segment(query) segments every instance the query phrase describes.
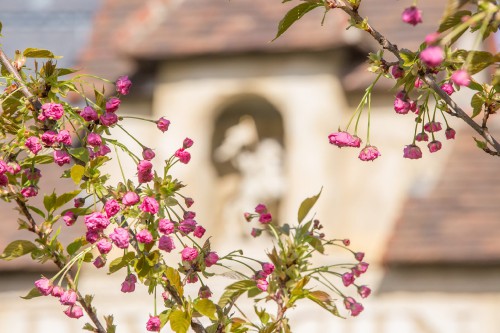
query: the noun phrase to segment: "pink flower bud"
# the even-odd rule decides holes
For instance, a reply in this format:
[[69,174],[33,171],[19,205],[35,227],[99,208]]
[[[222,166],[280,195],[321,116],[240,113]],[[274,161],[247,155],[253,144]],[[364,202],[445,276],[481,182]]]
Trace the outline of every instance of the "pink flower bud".
[[260,215],[259,220],[259,222],[263,224],[267,224],[271,222],[272,220],[272,215],[270,213],[267,213]]
[[96,111],[91,107],[90,106],[86,106],[80,113],[80,116],[86,121],[94,121],[98,119],[98,115]]
[[194,200],[192,198],[188,197],[186,197],[185,200],[185,204],[187,208],[189,208],[194,204]]
[[186,164],[190,161],[191,157],[190,153],[189,152],[184,150],[184,148],[180,148],[175,152],[175,156],[178,158],[181,163]]
[[76,219],[76,215],[71,211],[67,211],[67,212],[63,214],[62,218],[63,220],[67,226],[71,226],[75,223]]
[[51,292],[51,295],[55,297],[60,298],[63,294],[65,289],[57,285],[55,286],[53,286],[53,288]]
[[120,99],[115,97],[111,97],[106,103],[106,107],[105,105],[106,111],[108,113],[113,113],[118,110],[119,107],[121,103]]
[[102,140],[100,135],[92,132],[88,134],[87,139],[87,143],[92,146],[95,147],[99,146],[102,144]]
[[62,166],[65,164],[69,164],[71,161],[70,156],[66,151],[60,150],[55,150],[53,154],[54,160],[54,161],[57,165]]
[[210,298],[212,295],[212,293],[209,287],[205,285],[200,288],[198,294],[199,298]]
[[275,267],[272,263],[266,262],[265,262],[261,264],[262,268],[262,270],[266,276],[272,274],[275,269]]
[[122,283],[121,287],[121,291],[124,293],[130,293],[134,291],[135,291],[135,284],[137,281],[136,276],[133,274],[129,274]]
[[181,254],[182,260],[185,261],[193,261],[198,257],[198,253],[199,254],[197,249],[189,247],[185,247],[182,251]]
[[158,248],[165,251],[169,253],[174,249],[175,249],[175,244],[172,238],[169,236],[163,235],[165,236],[160,237],[158,245]]
[[100,116],[100,123],[104,126],[109,127],[117,123],[118,121],[118,117],[115,113],[111,112],[107,112]]
[[122,199],[122,204],[124,204],[126,206],[132,206],[138,203],[140,199],[139,195],[137,193],[130,191],[126,193],[125,194]]
[[77,295],[75,291],[73,290],[66,290],[60,297],[60,303],[63,305],[69,305],[71,306],[75,304],[76,303]]
[[180,223],[178,228],[179,230],[180,231],[185,234],[188,234],[194,231],[196,227],[197,224],[195,220],[191,219],[185,219]]
[[57,134],[56,141],[64,145],[71,145],[72,143],[72,139],[70,134],[68,130],[62,130]]
[[68,317],[77,319],[83,316],[83,311],[81,307],[77,305],[72,305],[68,307],[64,312]]
[[392,76],[396,79],[401,78],[404,74],[404,70],[400,67],[397,65],[393,65],[391,69]]
[[36,288],[38,289],[41,294],[45,296],[50,295],[53,288],[52,282],[46,278],[44,277],[42,277],[42,278],[34,282]]
[[411,144],[413,145],[409,145],[405,146],[404,151],[403,157],[405,158],[412,159],[418,159],[422,157],[422,153],[419,147],[415,145]]
[[194,219],[196,217],[196,213],[192,211],[185,211],[183,215],[183,218],[186,219]]
[[453,94],[454,90],[455,91],[452,84],[448,82],[441,85],[440,88],[444,91],[449,95]]
[[359,295],[363,298],[367,298],[371,293],[371,289],[369,287],[362,285],[363,286],[358,287],[358,291]]
[[441,123],[439,122],[432,121],[427,123],[424,126],[424,130],[430,133],[432,133],[440,131],[442,128]]
[[424,132],[421,132],[417,134],[415,138],[417,142],[428,141],[429,139],[429,138],[428,134]]
[[159,205],[155,198],[151,197],[145,197],[143,200],[143,201],[139,207],[140,210],[144,212],[152,214],[156,214],[159,210]]
[[185,138],[183,142],[183,148],[185,149],[190,148],[193,144],[194,143],[192,139],[188,138]]
[[454,72],[451,77],[451,81],[457,85],[460,86],[469,86],[471,79],[470,75],[468,74],[466,70],[461,69]]
[[420,52],[420,58],[423,63],[429,67],[438,67],[444,60],[444,53],[442,49],[438,46],[430,46]]
[[116,215],[120,210],[120,206],[118,202],[114,199],[112,199],[105,202],[104,209],[106,214],[108,218],[110,218]]
[[158,332],[160,331],[161,326],[161,322],[158,316],[150,316],[149,320],[147,321],[146,326],[147,331]]
[[363,252],[359,252],[355,253],[355,259],[359,261],[362,261],[365,255],[365,253]]
[[360,314],[364,309],[363,305],[360,303],[353,303],[351,307],[351,316],[355,317],[356,316]]
[[112,243],[108,240],[104,238],[103,238],[97,242],[97,247],[100,253],[102,254],[106,254],[110,252],[112,248]]
[[447,140],[454,139],[455,139],[456,131],[452,128],[448,127],[445,132],[445,135]]
[[49,130],[49,131],[44,132],[41,137],[41,139],[44,145],[49,147],[53,145],[56,141],[57,137],[57,133]]
[[149,148],[145,148],[142,153],[143,158],[148,161],[151,161],[155,156],[155,154],[153,150]]
[[34,136],[32,136],[25,140],[25,147],[29,149],[34,155],[37,155],[38,153],[42,148],[39,138]]
[[26,187],[21,190],[21,195],[22,193],[23,197],[27,198],[36,196],[38,193],[38,189],[34,186],[29,186],[27,187]]
[[196,226],[194,230],[193,235],[198,238],[202,238],[206,231],[207,230],[203,227],[199,225],[197,226]]
[[144,229],[137,233],[136,237],[138,242],[142,243],[147,244],[151,243],[153,240],[153,238],[151,234],[147,229]]
[[83,206],[85,203],[85,199],[83,198],[75,198],[74,201],[74,206],[75,208],[79,208]]
[[257,288],[264,292],[267,291],[268,287],[268,283],[266,279],[258,279],[257,281],[256,279],[256,284]]
[[406,114],[409,112],[410,108],[410,103],[405,100],[400,98],[396,98],[394,101],[394,110],[399,114]]
[[167,235],[173,233],[175,229],[175,226],[173,222],[167,219],[162,219],[160,220],[159,221],[158,230],[162,233],[166,234]]
[[253,228],[251,232],[251,236],[253,236],[255,238],[261,235],[262,233],[262,229],[254,228]]
[[434,32],[427,35],[426,35],[425,39],[425,43],[428,45],[434,44],[435,43],[439,40],[440,36],[440,33],[438,32]]
[[410,24],[414,26],[418,24],[418,23],[422,23],[422,11],[417,8],[418,7],[412,6],[410,7],[405,9],[402,14],[402,21],[406,23]]
[[429,151],[432,153],[439,151],[442,147],[442,145],[440,141],[436,140],[432,141],[428,144]]
[[418,89],[422,87],[424,82],[423,81],[420,77],[417,77],[414,83],[414,87]]
[[361,150],[359,155],[358,158],[363,161],[372,161],[381,156],[380,152],[378,151],[377,147],[368,145],[366,147]]
[[244,213],[244,217],[247,222],[251,222],[251,221],[254,216],[253,214],[246,212]]
[[259,203],[255,208],[255,212],[258,214],[262,214],[267,213],[267,209],[266,205]]
[[128,77],[129,76],[122,76],[118,78],[116,82],[116,90],[119,94],[126,95],[129,93],[130,88],[132,84]]
[[205,258],[205,263],[206,267],[210,267],[218,262],[219,258],[219,257],[216,252],[214,252],[212,251],[207,254]]
[[162,117],[155,123],[157,124],[157,128],[163,132],[167,131],[169,127],[170,123],[171,122],[163,117]]
[[93,262],[93,264],[97,269],[101,268],[105,266],[106,261],[102,256],[98,256]]
[[342,281],[344,285],[346,287],[350,285],[354,282],[354,275],[351,273],[347,272],[343,274],[342,275]]
[[115,228],[113,233],[110,234],[109,237],[118,248],[126,249],[129,245],[130,236],[127,230],[123,228]]
[[343,132],[339,132],[333,133],[328,136],[330,144],[336,145],[336,146],[340,148],[345,147],[355,147],[359,148],[361,143],[361,141],[359,137],[355,136],[353,136],[347,132],[341,131]]

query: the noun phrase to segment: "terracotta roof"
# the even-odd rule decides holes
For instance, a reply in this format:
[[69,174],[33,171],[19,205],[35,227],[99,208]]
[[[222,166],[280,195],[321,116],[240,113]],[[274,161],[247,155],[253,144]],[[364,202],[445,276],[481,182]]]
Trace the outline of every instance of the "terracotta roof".
[[477,264],[493,262],[500,263],[500,172],[499,174],[500,159],[486,154],[476,147],[472,139],[473,134],[469,131],[462,131],[457,136],[457,141],[441,176],[434,189],[423,198],[410,198],[405,205],[387,247],[385,261],[388,265],[415,264]]
[[[332,11],[327,15],[323,28],[320,24],[323,14],[322,8],[318,8],[307,14],[275,42],[270,43],[276,33],[278,23],[288,10],[298,4],[292,1],[283,4],[278,0],[240,0],[236,1],[218,0],[104,0],[103,5],[95,20],[93,35],[89,46],[82,55],[81,62],[87,71],[112,78],[123,73],[132,73],[135,67],[133,59],[160,60],[176,57],[265,52],[311,51],[330,49],[348,45],[367,46],[373,42],[366,36],[357,37],[354,30],[346,33],[347,19],[343,13]],[[433,31],[439,19],[444,2],[424,0],[419,1],[419,5],[424,11],[424,23],[416,27],[402,23],[399,14],[409,3],[393,0],[364,1],[360,13],[368,15],[374,26],[403,47],[413,47],[421,42],[426,34]],[[398,15],[385,15],[389,11]]]

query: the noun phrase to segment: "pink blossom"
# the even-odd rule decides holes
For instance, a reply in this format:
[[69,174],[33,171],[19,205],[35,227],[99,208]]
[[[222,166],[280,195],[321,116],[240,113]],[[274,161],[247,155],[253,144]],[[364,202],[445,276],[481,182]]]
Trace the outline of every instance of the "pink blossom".
[[422,87],[424,82],[420,77],[417,77],[414,83],[414,87],[418,89]]
[[200,287],[198,294],[198,297],[204,299],[210,298],[212,295],[212,293],[209,287],[205,285],[205,286]]
[[75,198],[74,201],[74,206],[75,208],[79,208],[83,206],[85,203],[85,199],[83,198]]
[[263,272],[267,275],[265,276],[272,274],[275,269],[275,267],[272,263],[266,262],[265,262],[261,264]]
[[67,130],[61,130],[57,135],[57,139],[56,137],[57,142],[58,142],[65,145],[71,145],[72,143],[72,139],[69,131]]
[[139,195],[137,193],[130,191],[126,193],[125,194],[122,199],[122,204],[124,204],[126,206],[132,206],[138,203],[140,199]]
[[452,84],[449,82],[442,84],[440,88],[444,91],[449,95],[453,94],[454,90],[455,91]]
[[117,123],[118,121],[118,117],[115,113],[109,112],[107,112],[100,116],[100,120],[101,124],[107,127],[111,126]]
[[143,201],[139,207],[143,212],[146,212],[152,214],[156,214],[159,210],[159,205],[155,198],[151,197],[145,197],[143,200]]
[[193,144],[194,143],[192,139],[188,138],[185,138],[183,142],[183,148],[185,149],[190,148]]
[[167,252],[171,252],[174,248],[175,250],[175,244],[173,240],[170,236],[162,235],[164,236],[160,237],[158,245],[158,248]]
[[340,132],[332,133],[328,136],[330,144],[336,145],[340,148],[345,147],[360,147],[361,141],[359,137],[355,136],[353,136],[347,132],[343,131]]
[[252,218],[256,215],[246,212],[243,214],[245,219],[247,222],[251,222]]
[[128,76],[122,76],[118,78],[116,82],[116,90],[119,94],[126,95],[128,94],[132,83],[129,79]]
[[439,122],[432,121],[427,123],[424,126],[424,130],[430,133],[437,132],[441,130],[442,128],[441,123]]
[[181,254],[182,260],[185,261],[193,261],[198,257],[198,253],[199,254],[197,249],[190,247],[186,247],[182,250]]
[[429,151],[432,153],[439,151],[442,147],[442,143],[439,141],[437,140],[433,140],[435,141],[431,141],[428,145]]
[[146,324],[146,328],[148,331],[159,332],[161,327],[161,322],[158,316],[151,316],[150,317]]
[[363,298],[367,298],[371,293],[371,289],[368,287],[364,285],[358,287],[358,291],[359,295]]
[[219,257],[216,252],[211,251],[211,252],[208,253],[205,258],[205,263],[206,267],[210,267],[218,262],[219,258]]
[[147,244],[151,243],[153,240],[153,238],[150,232],[146,229],[142,229],[141,231],[137,233],[136,237],[138,242],[142,243]]
[[113,233],[110,234],[109,237],[118,248],[126,249],[129,245],[129,242],[130,236],[127,230],[123,228],[119,227],[120,228],[115,228]]
[[39,138],[34,136],[32,136],[25,140],[25,145],[33,154],[37,155],[37,154],[42,148]]
[[63,305],[73,305],[75,304],[77,299],[77,295],[75,291],[70,289],[70,290],[65,291],[60,297],[60,303]]
[[185,211],[183,215],[183,218],[186,219],[194,219],[196,217],[196,213],[192,211]]
[[269,213],[264,213],[266,214],[261,214],[258,221],[263,224],[267,224],[271,222],[272,220],[272,215]]
[[179,148],[175,153],[175,156],[178,158],[181,163],[186,164],[190,161],[191,157],[190,153],[183,148]]
[[351,307],[351,316],[355,317],[356,316],[360,314],[364,309],[363,305],[360,303],[353,303]]
[[150,161],[146,160],[142,160],[138,163],[137,168],[138,172],[143,173],[151,171],[153,167],[153,165]]
[[345,246],[349,246],[350,244],[350,240],[348,239],[343,239],[342,241],[344,245]]
[[77,305],[72,305],[68,307],[64,312],[68,317],[77,319],[83,316],[83,311],[81,307]]
[[111,151],[109,147],[107,145],[103,144],[98,147],[99,148],[97,152],[96,153],[97,156],[104,156],[110,153]]
[[268,283],[266,279],[258,279],[257,278],[256,283],[257,288],[264,292],[267,291],[268,287]]
[[89,243],[93,244],[99,239],[101,235],[100,236],[100,231],[96,230],[88,230],[86,233],[86,239]]
[[103,214],[100,212],[94,212],[84,217],[85,223],[86,226],[89,231],[100,231],[105,229],[110,223],[109,219]]
[[397,65],[393,65],[391,69],[392,76],[396,79],[401,78],[404,74],[404,70],[400,67]]
[[8,185],[9,183],[8,178],[5,174],[1,174],[0,177],[0,187],[4,187]]
[[0,173],[4,174],[3,173],[7,172],[14,175],[20,172],[21,171],[21,167],[18,163],[14,162],[10,162],[7,164],[5,164],[5,167],[0,169],[5,169],[6,170],[0,171]]
[[90,106],[86,106],[80,113],[80,116],[86,121],[94,121],[98,119],[98,115],[96,111],[91,107]]
[[63,106],[61,104],[55,103],[46,103],[42,105],[42,107],[41,112],[38,117],[39,121],[43,121],[47,119],[54,120],[58,120],[63,116],[64,112]]
[[358,156],[360,160],[365,161],[372,161],[381,156],[380,152],[378,151],[377,147],[368,145],[366,147],[361,150],[359,156]]
[[369,264],[365,262],[361,262],[357,264],[356,267],[361,273],[365,273],[367,270],[369,266]]
[[422,153],[419,147],[413,144],[411,145],[409,145],[405,146],[404,151],[403,157],[405,158],[412,159],[418,159],[422,157]]
[[55,297],[60,298],[63,294],[65,289],[57,285],[55,286],[53,286],[53,288],[51,292],[51,295]]
[[44,277],[42,277],[42,278],[34,282],[36,288],[38,289],[41,294],[45,296],[50,295],[53,288],[52,282],[48,279]]
[[435,43],[439,40],[440,36],[440,33],[438,32],[434,32],[427,35],[426,35],[425,39],[425,43],[428,45],[434,44]]
[[158,228],[160,232],[165,234],[167,235],[173,233],[175,228],[173,222],[167,219],[160,219]]
[[412,6],[405,9],[402,14],[402,21],[406,23],[410,24],[414,26],[418,24],[418,23],[422,23],[422,11],[417,8],[418,7]]
[[416,141],[420,142],[424,141],[428,141],[429,137],[427,133],[423,132],[421,132],[417,134],[415,138],[416,140]]
[[114,199],[112,199],[105,202],[104,209],[106,214],[108,218],[110,218],[116,215],[120,210],[120,206],[118,202]]
[[119,107],[121,103],[120,99],[115,97],[111,97],[106,103],[106,107],[105,105],[106,111],[108,113],[113,113],[118,110]]
[[344,285],[346,287],[350,285],[354,282],[354,275],[351,273],[347,272],[343,274],[342,275],[342,281]]
[[394,101],[394,110],[399,114],[406,114],[409,112],[410,108],[410,104],[405,100],[397,97]]
[[206,229],[202,226],[198,225],[194,230],[193,235],[198,238],[202,238],[206,231]]
[[27,198],[36,196],[38,193],[38,189],[34,186],[29,186],[27,187],[26,187],[21,190],[21,195],[22,193],[23,197]]
[[69,164],[71,161],[70,156],[66,151],[60,150],[55,150],[53,154],[54,160],[54,161],[57,165],[62,166],[65,164]]
[[198,282],[199,279],[198,278],[197,274],[191,274],[187,276],[187,283],[191,283],[190,284]]
[[95,147],[99,146],[102,144],[102,140],[100,135],[92,132],[87,135],[87,143],[92,146]]
[[150,171],[148,172],[142,173],[138,173],[138,182],[141,183],[146,183],[152,181],[154,177],[153,173]]
[[148,161],[152,160],[155,156],[155,154],[153,150],[149,148],[145,148],[142,153],[143,158]]
[[185,234],[188,234],[194,231],[196,227],[197,224],[195,220],[191,219],[184,219],[179,225],[178,229]]
[[135,284],[137,281],[137,279],[135,275],[133,274],[129,274],[122,283],[121,286],[121,291],[124,293],[130,293],[134,291],[135,291]]
[[66,225],[69,226],[73,225],[75,223],[76,219],[76,218],[75,214],[71,211],[67,211],[67,212],[63,214],[62,218]]
[[262,214],[267,213],[267,206],[261,203],[259,203],[255,208],[254,212],[255,211],[258,214]]
[[445,135],[447,140],[454,139],[455,139],[456,131],[452,128],[448,127],[445,132]]
[[466,70],[461,69],[454,72],[451,77],[452,82],[459,86],[469,86],[471,81],[471,77],[470,76],[467,72]]
[[41,137],[41,139],[44,144],[45,145],[50,147],[51,146],[56,142],[57,137],[57,133],[49,130],[49,131],[44,132]]
[[157,128],[163,132],[167,131],[169,127],[170,123],[171,122],[163,117],[162,117],[155,123],[157,124]]
[[112,243],[108,240],[104,238],[103,238],[97,242],[97,247],[100,253],[102,254],[106,254],[110,252],[112,248]]
[[349,297],[345,297],[343,303],[344,301],[344,305],[347,310],[350,310],[353,304],[357,302],[353,299],[355,298]]
[[442,49],[438,46],[430,46],[420,52],[420,58],[423,63],[429,67],[435,67],[440,66],[444,59],[444,53]]

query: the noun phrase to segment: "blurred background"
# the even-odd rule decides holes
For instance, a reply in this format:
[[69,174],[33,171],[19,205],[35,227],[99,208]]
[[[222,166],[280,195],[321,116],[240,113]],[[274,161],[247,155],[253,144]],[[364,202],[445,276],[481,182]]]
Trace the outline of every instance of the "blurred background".
[[[374,75],[366,70],[366,52],[377,49],[372,40],[358,31],[346,29],[349,20],[340,12],[330,11],[321,27],[322,9],[313,10],[273,43],[279,21],[294,3],[281,4],[278,0],[28,0],[0,2],[0,20],[3,24],[1,46],[9,56],[28,47],[46,48],[65,57],[57,61],[60,66],[69,66],[113,80],[122,75],[129,75],[134,85],[120,108],[121,115],[137,116],[155,120],[163,115],[173,123],[164,135],[154,125],[125,119],[130,131],[155,151],[160,161],[180,147],[185,136],[194,139],[190,164],[173,168],[173,174],[189,185],[183,193],[194,198],[198,222],[206,227],[219,254],[238,247],[259,258],[266,257],[262,249],[270,248],[269,238],[250,239],[251,225],[245,223],[241,213],[252,210],[258,202],[268,203],[279,223],[294,223],[300,201],[323,190],[315,210],[329,238],[350,238],[353,251],[364,251],[371,268],[358,282],[369,285],[375,293],[363,302],[365,310],[358,318],[338,319],[306,301],[291,313],[296,332],[339,331],[347,333],[500,333],[500,322],[496,316],[500,308],[500,177],[497,159],[476,149],[471,133],[453,118],[447,121],[458,132],[456,140],[448,141],[439,133],[444,149],[431,155],[422,144],[423,158],[414,162],[402,158],[403,146],[413,141],[413,116],[394,114],[392,82],[383,78],[376,86],[372,102],[371,144],[377,146],[383,155],[371,164],[357,160],[358,150],[338,149],[328,143],[327,135],[345,126]],[[49,276],[56,272],[48,265],[42,267],[23,259],[0,263],[0,332],[79,332],[85,321],[66,318],[57,300],[42,297],[28,301],[18,298],[26,294],[42,271]],[[125,271],[109,276],[90,267],[83,274],[80,289],[95,293],[95,304],[100,314],[115,313],[119,332],[143,332],[152,306],[143,289],[131,294],[119,293]],[[360,10],[374,26],[401,48],[417,48],[427,34],[436,30],[445,1],[420,0],[417,5],[423,10],[423,24],[413,27],[400,22],[400,14],[412,1],[364,1]],[[16,212],[5,203],[0,228],[0,250],[15,238],[30,238],[16,231]],[[77,236],[83,223],[81,218],[72,229],[63,230],[68,240]],[[317,262],[334,263],[345,259],[332,252]],[[116,130],[112,135],[131,148],[136,143]],[[469,109],[468,95],[461,93],[453,95],[464,108]],[[366,141],[366,115],[362,115],[358,135]],[[58,181],[55,175],[45,184],[48,193]],[[484,47],[495,51],[494,39],[485,41]],[[134,178],[135,164],[127,162],[130,177]],[[216,287],[232,282],[215,280]],[[339,299],[340,313],[346,313]],[[465,47],[474,38],[467,36]]]

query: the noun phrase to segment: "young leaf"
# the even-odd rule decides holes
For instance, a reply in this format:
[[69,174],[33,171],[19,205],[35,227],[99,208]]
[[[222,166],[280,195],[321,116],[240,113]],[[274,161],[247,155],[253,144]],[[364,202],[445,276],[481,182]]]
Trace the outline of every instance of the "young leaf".
[[230,302],[235,300],[241,295],[251,288],[255,287],[255,281],[251,280],[243,280],[234,283],[226,287],[226,289],[223,294],[219,299],[218,304],[220,307],[224,307],[226,305]]
[[180,275],[178,271],[171,267],[168,267],[165,273],[166,276],[169,282],[177,291],[182,298],[183,295],[183,287],[181,282]]
[[307,13],[316,7],[323,6],[323,2],[307,2],[300,4],[290,10],[285,16],[278,24],[278,31],[273,41],[283,34],[291,25],[301,18]]
[[87,243],[86,239],[82,235],[82,237],[76,239],[66,247],[68,248],[66,249],[69,255],[72,255],[76,253],[83,245]]
[[31,289],[26,296],[20,298],[26,299],[26,300],[41,296],[43,296],[42,295],[39,290],[35,287],[36,288]]
[[211,300],[207,299],[200,299],[195,303],[194,308],[197,311],[201,314],[213,320],[217,319],[215,315],[216,311],[216,307],[214,303]]
[[9,261],[27,254],[31,252],[36,249],[37,249],[36,245],[29,241],[25,240],[16,240],[7,245],[3,252],[0,256],[0,259],[4,260]]
[[473,109],[473,111],[472,118],[476,117],[482,111],[482,107],[484,102],[482,98],[481,97],[481,93],[475,93],[471,100],[471,105]]
[[76,158],[77,159],[84,162],[84,163],[88,163],[89,159],[89,154],[87,149],[83,147],[79,147],[79,148],[68,149],[69,154]]
[[76,190],[74,191],[65,193],[60,196],[58,196],[55,202],[54,209],[55,210],[59,208],[69,202],[77,196],[81,191],[82,190]]
[[75,184],[79,184],[83,177],[85,170],[85,169],[83,166],[75,164],[71,169],[70,172],[71,179],[73,180]]
[[110,263],[109,268],[109,273],[107,274],[111,274],[115,272],[128,265],[135,257],[135,253],[133,252],[128,252],[122,257],[120,257],[115,259]]
[[300,224],[307,215],[318,199],[322,191],[322,188],[319,193],[316,195],[312,197],[305,199],[301,204],[299,208],[298,215],[298,221]]
[[444,18],[441,23],[438,29],[438,32],[443,32],[457,25],[462,23],[462,17],[466,16],[470,16],[472,14],[470,11],[466,10],[460,10],[462,11],[455,12],[452,14]]
[[169,320],[170,318],[170,325],[172,330],[177,333],[185,333],[188,331],[190,324],[190,319],[187,313],[186,313],[181,310],[174,310],[170,315]]
[[44,49],[30,48],[28,48],[24,50],[23,55],[24,57],[31,58],[61,58],[63,57],[57,56],[55,56],[51,51]]
[[48,213],[54,210],[54,208],[53,208],[55,204],[57,196],[56,195],[54,191],[51,195],[45,195],[44,198],[43,202],[44,206]]

